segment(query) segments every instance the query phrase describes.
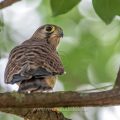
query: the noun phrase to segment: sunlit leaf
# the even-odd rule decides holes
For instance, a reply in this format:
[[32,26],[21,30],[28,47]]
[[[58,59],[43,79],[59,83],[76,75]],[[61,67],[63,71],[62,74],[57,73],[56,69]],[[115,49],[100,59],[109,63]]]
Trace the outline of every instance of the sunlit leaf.
[[68,12],[80,2],[80,0],[51,0],[50,3],[51,3],[51,7],[53,16],[55,16],[63,14]]
[[101,19],[107,24],[109,24],[113,19],[116,15],[120,15],[120,0],[92,0],[93,4],[93,6],[96,12]]

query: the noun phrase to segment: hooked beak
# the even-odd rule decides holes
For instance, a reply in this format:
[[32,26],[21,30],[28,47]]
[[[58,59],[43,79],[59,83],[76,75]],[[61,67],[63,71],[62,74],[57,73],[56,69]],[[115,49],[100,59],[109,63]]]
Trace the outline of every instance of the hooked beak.
[[61,29],[60,28],[57,32],[52,34],[52,36],[56,36],[61,38],[62,37],[63,39],[64,33],[63,35],[63,30]]
[[63,38],[64,34],[63,35],[63,31],[59,34],[61,35],[59,36]]
[[63,30],[60,28],[58,32],[59,32],[60,37],[62,37],[63,39],[64,33],[63,35]]

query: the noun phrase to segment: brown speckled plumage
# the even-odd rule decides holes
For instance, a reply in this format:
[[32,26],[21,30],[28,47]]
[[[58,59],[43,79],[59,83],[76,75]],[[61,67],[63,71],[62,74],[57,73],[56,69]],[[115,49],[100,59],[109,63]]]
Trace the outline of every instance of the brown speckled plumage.
[[[56,79],[56,75],[60,75],[64,73],[64,69],[58,54],[56,50],[56,48],[59,42],[57,40],[59,40],[60,38],[61,37],[59,32],[61,32],[62,32],[61,28],[57,27],[59,26],[49,25],[45,25],[41,27],[40,27],[34,35],[28,40],[27,40],[20,45],[14,48],[11,52],[9,56],[9,60],[5,71],[5,83],[10,84],[12,84],[17,83],[19,86],[19,90],[23,92],[24,91],[31,91],[43,90],[52,89],[54,85],[52,85],[48,84],[49,82],[49,78],[54,80],[53,81],[57,80]],[[57,32],[54,34],[55,31],[54,30],[51,34],[45,33],[45,35],[43,30],[44,30],[46,26],[54,26]],[[23,86],[27,86],[27,84],[29,84],[28,87],[24,88]],[[39,33],[37,37],[37,32]],[[55,83],[53,82],[51,82],[51,84]],[[57,28],[59,31],[58,33]],[[57,41],[57,45],[56,42],[56,40]],[[55,40],[55,44],[54,42]]]

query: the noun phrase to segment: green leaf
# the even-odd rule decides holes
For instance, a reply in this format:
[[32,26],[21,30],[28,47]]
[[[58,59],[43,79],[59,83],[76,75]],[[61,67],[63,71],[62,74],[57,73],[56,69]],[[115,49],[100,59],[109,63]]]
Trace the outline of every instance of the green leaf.
[[93,6],[96,12],[101,19],[107,24],[111,23],[111,22],[116,15],[120,15],[120,0],[92,0],[93,4]]
[[50,0],[51,7],[53,16],[55,16],[63,14],[68,12],[80,2],[80,0]]

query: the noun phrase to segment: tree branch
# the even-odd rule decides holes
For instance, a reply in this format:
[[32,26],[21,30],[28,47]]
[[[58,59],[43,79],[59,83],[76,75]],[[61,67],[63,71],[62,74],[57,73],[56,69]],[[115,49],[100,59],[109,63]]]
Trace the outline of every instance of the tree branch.
[[[21,93],[21,94],[13,92],[14,93],[0,93],[0,108],[9,108],[7,107],[14,108],[45,108],[62,107],[75,107],[92,106],[100,106],[111,105],[115,105],[120,104],[120,89],[114,89],[112,90],[105,91],[101,92],[85,93],[83,93],[70,91],[62,92],[44,93],[37,93],[27,94]],[[4,101],[6,102],[3,102]]]
[[19,1],[21,0],[2,0],[4,1],[0,2],[0,9],[2,9],[11,5],[14,3],[18,2]]
[[[99,92],[85,93],[69,91],[63,92],[45,93],[36,93],[28,94],[12,92],[13,93],[0,93],[0,111],[8,113],[15,114],[19,116],[26,118],[24,119],[35,120],[68,120],[68,119],[64,117],[62,113],[57,113],[50,110],[52,109],[46,109],[44,108],[63,107],[81,107],[86,106],[84,107],[91,106],[101,106],[112,105],[116,105],[120,104],[120,89],[116,88],[116,90],[114,87],[114,89],[106,91]],[[34,108],[40,108],[36,110]]]

